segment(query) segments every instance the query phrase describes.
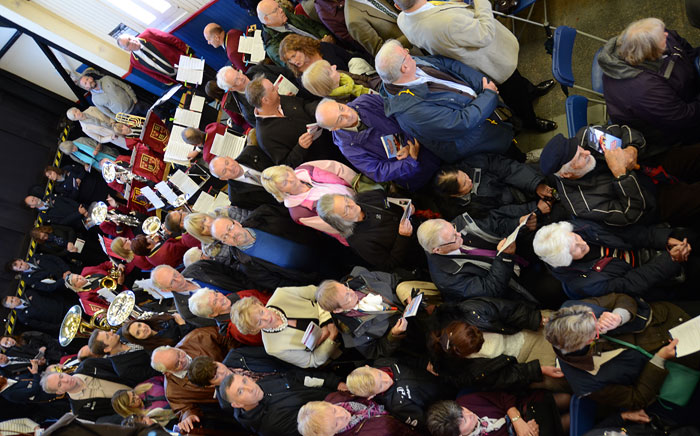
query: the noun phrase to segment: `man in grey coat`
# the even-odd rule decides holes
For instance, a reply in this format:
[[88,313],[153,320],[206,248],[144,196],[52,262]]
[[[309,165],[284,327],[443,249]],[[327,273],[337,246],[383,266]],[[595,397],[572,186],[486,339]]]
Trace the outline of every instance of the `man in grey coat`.
[[137,97],[131,86],[121,81],[108,76],[101,76],[94,71],[86,71],[80,78],[78,83],[80,87],[91,93],[93,105],[110,118],[115,119],[117,113],[133,114],[141,116],[145,115],[148,109],[148,105],[138,101]]

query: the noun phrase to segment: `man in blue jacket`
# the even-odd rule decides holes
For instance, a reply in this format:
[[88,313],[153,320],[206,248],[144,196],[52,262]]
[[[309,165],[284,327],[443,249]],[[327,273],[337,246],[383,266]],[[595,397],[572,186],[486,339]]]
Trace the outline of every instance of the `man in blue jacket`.
[[[376,55],[376,69],[383,81],[382,93],[385,97],[385,112],[387,116],[395,116],[403,131],[413,136],[444,161],[452,163],[470,155],[482,152],[505,154],[511,146],[514,134],[512,125],[501,121],[494,112],[499,105],[497,86],[477,71],[457,61],[442,56],[412,57],[397,40],[388,40]],[[512,153],[517,153],[519,158],[523,155],[513,148]]]
[[[439,166],[440,160],[428,149],[421,150],[419,142],[403,132],[395,117],[387,117],[384,113],[384,105],[382,97],[376,94],[364,94],[345,105],[330,99],[325,99],[317,106],[315,117],[320,126],[333,132],[333,141],[350,163],[366,176],[377,182],[386,182],[393,181],[408,190],[415,191],[426,185]],[[402,147],[394,157],[389,157],[381,138],[394,136],[401,142]]]

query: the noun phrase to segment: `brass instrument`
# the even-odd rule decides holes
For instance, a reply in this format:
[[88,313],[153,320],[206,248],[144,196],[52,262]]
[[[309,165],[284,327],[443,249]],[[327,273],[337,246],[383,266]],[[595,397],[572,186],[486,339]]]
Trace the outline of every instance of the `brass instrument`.
[[142,229],[144,233],[149,236],[156,234],[160,231],[161,224],[161,220],[156,216],[152,216],[145,219],[142,225]]
[[83,337],[88,337],[94,329],[109,330],[113,330],[107,322],[106,313],[104,309],[96,311],[87,323],[82,317],[83,313],[80,305],[74,305],[65,315],[59,331],[59,342],[61,346],[66,347],[76,336]]
[[92,220],[98,225],[107,220],[116,224],[120,224],[132,227],[135,227],[139,225],[139,221],[137,217],[130,215],[119,214],[113,210],[109,210],[106,204],[100,201],[92,204],[89,209],[89,213]]
[[119,112],[121,113],[116,114],[115,118],[118,123],[121,123],[126,125],[132,130],[132,134],[136,135],[140,135],[147,118],[134,115]]
[[105,288],[113,292],[117,289],[118,285],[118,281],[120,274],[120,272],[115,262],[112,259],[112,266],[108,272],[108,275],[104,277],[100,280],[100,287]]
[[128,319],[131,317],[137,319],[144,314],[142,309],[135,305],[135,296],[133,292],[129,290],[125,290],[117,295],[110,305],[107,311],[107,321],[111,326],[118,327]]
[[118,164],[108,160],[102,166],[102,176],[107,183],[111,183],[116,180],[120,184],[130,183],[134,180],[144,182],[149,181],[145,177],[139,176],[135,174],[128,169]]

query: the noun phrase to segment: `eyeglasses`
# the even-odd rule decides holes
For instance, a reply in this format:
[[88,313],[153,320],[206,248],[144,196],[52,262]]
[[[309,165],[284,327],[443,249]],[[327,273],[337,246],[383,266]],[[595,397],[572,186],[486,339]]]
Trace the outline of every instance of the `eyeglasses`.
[[590,340],[589,343],[591,343],[599,339],[600,337],[600,331],[598,321],[596,316],[594,312],[590,312],[594,320],[595,324],[595,331],[596,333],[595,337]]
[[451,224],[454,230],[455,234],[453,241],[441,244],[436,247],[436,248],[440,248],[444,246],[450,245],[456,243],[460,235],[460,234],[457,230],[455,224]]

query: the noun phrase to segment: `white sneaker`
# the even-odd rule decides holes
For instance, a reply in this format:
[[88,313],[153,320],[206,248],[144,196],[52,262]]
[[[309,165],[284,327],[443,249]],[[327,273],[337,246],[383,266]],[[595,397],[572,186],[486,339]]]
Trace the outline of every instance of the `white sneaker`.
[[535,163],[539,162],[541,153],[542,153],[543,149],[544,148],[540,148],[540,149],[531,150],[526,153],[526,163]]

